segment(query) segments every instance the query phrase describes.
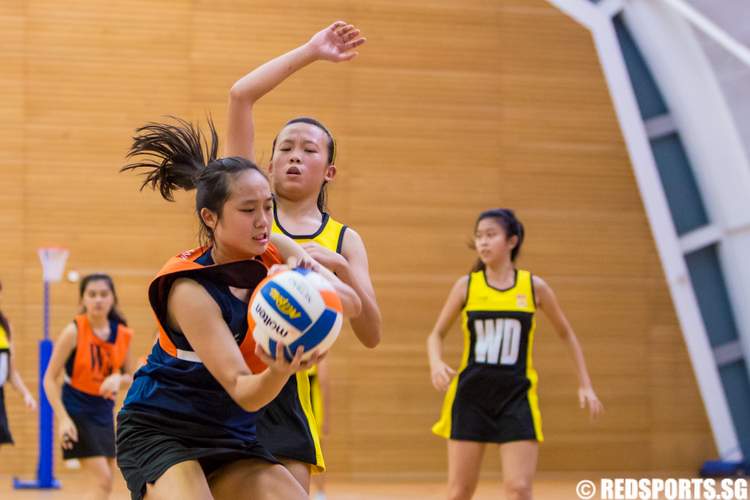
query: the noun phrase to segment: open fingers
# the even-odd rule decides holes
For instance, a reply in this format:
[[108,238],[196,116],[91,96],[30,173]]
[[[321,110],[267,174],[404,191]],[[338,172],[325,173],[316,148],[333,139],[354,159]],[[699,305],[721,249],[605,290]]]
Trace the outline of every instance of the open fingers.
[[337,36],[342,37],[346,36],[349,33],[354,30],[356,30],[355,26],[350,24],[342,23],[342,24],[335,28],[334,31]]

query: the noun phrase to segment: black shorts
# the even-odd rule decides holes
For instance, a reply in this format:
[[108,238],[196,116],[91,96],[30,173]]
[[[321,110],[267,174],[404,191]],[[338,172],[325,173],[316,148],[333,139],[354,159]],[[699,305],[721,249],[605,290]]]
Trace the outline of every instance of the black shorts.
[[3,386],[0,386],[0,444],[13,444],[14,442],[10,430],[5,406],[4,397],[4,390]]
[[109,458],[115,458],[115,436],[113,419],[110,419],[108,424],[92,420],[85,415],[77,414],[71,414],[70,416],[76,426],[78,441],[73,443],[72,449],[63,449],[63,460],[97,457],[101,456]]
[[449,439],[481,442],[500,443],[525,440],[543,441],[541,426],[541,416],[539,411],[535,385],[528,378],[500,375],[498,371],[490,368],[470,367],[458,375],[453,381],[447,392],[440,421],[433,428],[433,433]]
[[261,459],[273,464],[280,463],[265,448],[255,441],[244,441],[230,436],[217,434],[217,428],[176,419],[159,414],[133,410],[122,410],[117,416],[117,463],[125,479],[133,500],[140,500],[145,495],[147,484],[156,482],[169,468],[179,463],[196,459],[201,466],[206,477],[223,466],[239,460],[250,459]]
[[321,472],[325,470],[325,466],[320,445],[316,422],[310,398],[309,378],[306,372],[299,372],[289,379],[278,396],[260,411],[257,422],[258,441],[276,457],[297,460],[311,465],[316,471]]

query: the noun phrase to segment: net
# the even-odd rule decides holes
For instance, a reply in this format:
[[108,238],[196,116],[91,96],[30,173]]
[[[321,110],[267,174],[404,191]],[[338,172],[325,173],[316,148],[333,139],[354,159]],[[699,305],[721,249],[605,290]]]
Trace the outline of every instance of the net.
[[43,270],[43,279],[47,282],[57,282],[61,280],[69,252],[67,249],[58,247],[46,247],[38,249],[38,254],[42,264]]

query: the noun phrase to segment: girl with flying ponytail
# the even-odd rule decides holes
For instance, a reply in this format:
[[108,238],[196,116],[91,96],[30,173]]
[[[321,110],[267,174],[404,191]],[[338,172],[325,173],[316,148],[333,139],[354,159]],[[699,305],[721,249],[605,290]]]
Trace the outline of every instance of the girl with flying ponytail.
[[330,280],[342,301],[345,315],[357,315],[361,304],[355,292],[310,258],[304,250],[287,237],[271,236],[272,193],[266,176],[250,161],[241,157],[217,158],[218,142],[213,124],[209,122],[210,135],[206,139],[197,127],[176,118],[172,123],[152,123],[138,129],[128,156],[135,161],[122,168],[146,173],[141,188],[149,186],[171,202],[175,190],[196,190],[196,211],[201,227],[201,247],[179,253],[166,263],[149,286],[149,301],[159,325],[159,336],[145,364],[137,373],[118,418],[117,459],[133,498],[168,499],[237,498],[238,493],[257,499],[304,499],[307,495],[283,466],[256,440],[256,413],[276,396],[291,375],[317,362],[317,352],[309,362],[301,362],[301,347],[291,362],[286,361],[279,347],[274,357],[266,355],[252,340],[253,324],[248,324],[248,301],[256,285],[266,276],[269,267],[291,261],[317,271]]

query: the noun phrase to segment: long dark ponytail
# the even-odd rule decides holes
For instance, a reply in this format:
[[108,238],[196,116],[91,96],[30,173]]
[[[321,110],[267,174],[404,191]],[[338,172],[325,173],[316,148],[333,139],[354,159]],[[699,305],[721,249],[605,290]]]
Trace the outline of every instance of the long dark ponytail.
[[218,136],[212,120],[208,117],[209,137],[205,137],[198,127],[187,121],[176,117],[169,117],[177,123],[158,123],[152,122],[136,130],[132,145],[127,155],[129,159],[141,157],[141,159],[122,167],[120,171],[126,171],[143,169],[145,177],[140,189],[148,186],[154,190],[158,190],[163,198],[169,201],[174,201],[173,192],[179,189],[187,191],[196,189],[196,210],[200,223],[199,239],[202,244],[212,244],[214,239],[212,228],[207,226],[200,215],[201,209],[207,208],[221,217],[224,204],[231,194],[231,182],[236,175],[246,170],[255,170],[267,180],[266,175],[252,162],[240,156],[221,158],[216,158],[219,146]]
[[[498,208],[483,211],[478,217],[474,227],[475,233],[479,224],[482,220],[490,218],[494,220],[504,229],[507,239],[517,235],[518,240],[515,246],[511,251],[511,261],[514,263],[519,253],[524,239],[524,229],[523,225],[511,209]],[[486,266],[479,258],[472,269],[472,272],[483,271]]]

